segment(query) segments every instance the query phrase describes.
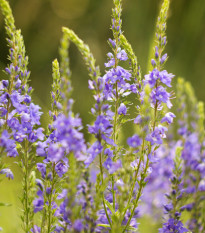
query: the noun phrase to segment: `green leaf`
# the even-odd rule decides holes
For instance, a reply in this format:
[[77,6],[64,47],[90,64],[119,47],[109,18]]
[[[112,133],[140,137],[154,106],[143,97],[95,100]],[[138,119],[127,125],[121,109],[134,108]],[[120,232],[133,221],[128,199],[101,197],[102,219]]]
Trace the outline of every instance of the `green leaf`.
[[130,225],[127,229],[128,231],[137,232],[138,232],[138,229],[131,226]]
[[13,204],[5,203],[0,202],[0,207],[3,206],[7,206],[7,207],[12,205]]
[[105,203],[113,214],[115,213],[115,211],[113,207],[110,202],[105,199]]
[[103,184],[100,186],[100,192],[104,192],[107,187],[107,185],[109,181],[109,177],[106,177],[104,180]]
[[99,226],[107,228],[111,228],[109,224],[99,224],[96,226]]

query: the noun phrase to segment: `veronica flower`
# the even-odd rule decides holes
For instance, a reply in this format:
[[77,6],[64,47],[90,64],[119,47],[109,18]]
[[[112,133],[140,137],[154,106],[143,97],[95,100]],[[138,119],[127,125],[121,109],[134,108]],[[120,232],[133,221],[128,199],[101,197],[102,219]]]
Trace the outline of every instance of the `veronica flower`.
[[5,174],[8,179],[14,179],[14,176],[12,172],[9,168],[4,168],[6,169],[2,169],[0,172],[0,174]]

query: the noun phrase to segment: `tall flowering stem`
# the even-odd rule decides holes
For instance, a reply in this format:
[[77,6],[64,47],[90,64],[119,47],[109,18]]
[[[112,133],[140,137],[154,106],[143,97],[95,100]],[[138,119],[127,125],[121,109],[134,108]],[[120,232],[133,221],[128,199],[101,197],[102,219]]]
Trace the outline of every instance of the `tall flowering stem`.
[[[114,6],[115,6],[112,10],[112,28],[115,46],[114,47],[112,42],[111,45],[111,47],[113,51],[114,57],[114,70],[116,71],[118,64],[119,60],[118,55],[120,47],[120,43],[119,36],[122,34],[121,29],[122,22],[121,17],[122,8],[121,4],[121,0],[114,0]],[[116,80],[115,83],[115,97],[114,99],[115,103],[115,107],[113,125],[113,138],[114,144],[118,144],[117,143],[117,128],[119,127],[118,116],[119,115],[118,110],[120,102],[120,97],[118,87],[118,80]],[[112,188],[113,202],[113,206],[114,212],[116,208],[115,203],[115,192],[114,188],[115,182],[115,178],[113,174],[112,177]],[[116,146],[114,145],[113,149],[114,157],[117,157],[117,153]]]
[[[82,173],[79,168],[79,164],[85,158],[86,146],[84,141],[83,134],[79,131],[82,127],[81,119],[73,114],[72,109],[72,105],[73,101],[70,97],[71,88],[69,66],[68,68],[69,62],[65,48],[67,51],[69,44],[65,41],[67,38],[64,34],[61,44],[60,52],[62,64],[61,73],[57,59],[53,63],[53,71],[52,100],[52,107],[50,113],[51,119],[51,123],[49,126],[49,134],[45,142],[38,144],[38,154],[45,157],[44,163],[37,164],[37,167],[40,172],[45,184],[43,188],[37,193],[39,197],[35,203],[36,211],[43,211],[43,215],[42,222],[44,221],[46,226],[46,231],[47,233],[55,231],[63,230],[67,232],[75,228],[75,221],[79,215],[79,211],[81,207],[80,203],[73,204],[78,201],[78,198],[76,184],[78,184]],[[40,232],[44,232],[43,223]],[[59,199],[63,199],[59,206]],[[63,192],[60,194],[60,189]]]
[[[96,134],[97,142],[94,143],[90,148],[88,152],[89,156],[85,163],[87,167],[94,159],[98,154],[99,156],[100,168],[100,181],[102,186],[104,186],[103,170],[102,159],[102,148],[103,150],[102,142],[103,138],[102,134],[106,132],[102,132],[107,128],[103,129],[97,128],[95,129],[100,122],[101,121],[105,121],[104,116],[103,112],[107,109],[103,110],[103,102],[105,99],[103,95],[102,94],[102,90],[104,87],[103,79],[100,76],[100,71],[99,67],[95,65],[95,60],[88,46],[80,39],[77,36],[73,31],[67,28],[63,28],[63,31],[68,37],[77,47],[81,53],[84,60],[88,68],[89,74],[91,78],[91,80],[89,80],[89,88],[93,90],[95,101],[96,99],[95,109],[92,109],[92,113],[97,115],[97,120],[94,127],[90,128],[90,132],[94,134]],[[111,222],[110,220],[105,203],[104,196],[101,192],[103,191],[101,189],[97,191],[100,198],[101,197],[102,197],[104,209],[108,220],[111,226]],[[108,125],[104,127],[109,127],[109,125]]]
[[[123,231],[124,233],[128,227],[136,209],[144,188],[146,184],[145,180],[148,175],[149,168],[150,164],[150,158],[151,160],[158,146],[157,145],[162,144],[162,138],[166,137],[164,132],[168,130],[163,126],[159,124],[159,122],[163,123],[164,122],[171,123],[173,118],[176,116],[172,113],[166,113],[162,119],[164,105],[166,104],[169,109],[172,105],[170,101],[171,94],[167,92],[163,85],[163,84],[171,88],[171,80],[174,76],[172,74],[168,74],[167,71],[161,71],[163,65],[167,59],[167,54],[163,54],[164,49],[167,42],[166,37],[166,24],[167,14],[169,6],[169,0],[164,0],[161,9],[158,19],[157,23],[155,43],[156,45],[154,49],[155,51],[154,59],[151,60],[151,63],[154,69],[149,75],[145,75],[145,79],[143,81],[143,86],[142,90],[146,88],[147,83],[151,87],[151,92],[149,95],[152,111],[150,115],[146,110],[139,115],[136,119],[136,123],[140,123],[147,118],[150,120],[151,125],[150,129],[143,128],[143,131],[147,131],[148,135],[145,135],[142,139],[142,143],[141,147],[142,155],[140,156],[135,175],[134,184],[137,180],[137,177],[140,176],[140,180],[138,182],[139,187],[137,193],[132,210],[131,209],[131,214]],[[141,101],[146,95],[143,93],[146,91],[141,91]],[[138,167],[140,167],[143,166],[142,172],[138,173],[139,171]],[[129,205],[130,199],[129,197],[128,202]],[[145,107],[148,107],[142,103]]]
[[[52,148],[52,144],[58,143],[57,134],[58,134],[57,130],[55,126],[55,122],[59,118],[61,114],[72,115],[72,99],[70,99],[72,89],[70,80],[71,76],[69,65],[69,59],[68,54],[69,42],[66,35],[64,33],[61,41],[61,45],[59,49],[60,59],[60,67],[56,58],[52,64],[53,76],[53,80],[51,96],[51,111],[49,112],[51,120],[48,129],[48,139],[44,142],[38,144],[38,154],[41,156],[45,156],[46,158],[43,163],[38,163],[37,167],[41,174],[43,180],[44,188],[43,196],[39,196],[39,199],[36,199],[36,212],[42,210],[42,215],[41,232],[46,232],[48,233],[53,231],[54,227],[57,223],[57,217],[55,214],[57,206],[56,204],[57,202],[59,191],[65,184],[68,165],[67,160],[62,157],[62,159],[56,157],[48,152],[49,148]],[[44,207],[38,206],[39,200],[43,200],[45,204]]]
[[184,162],[184,172],[183,179],[186,192],[189,197],[184,210],[191,212],[191,217],[188,224],[190,230],[196,232],[203,232],[204,229],[203,220],[204,190],[204,172],[203,168],[204,164],[204,106],[202,102],[198,102],[195,96],[194,91],[189,82],[185,82],[182,78],[179,78],[177,84],[177,89],[176,94],[178,99],[181,100],[176,103],[177,108],[178,124],[178,128],[177,132],[183,144],[184,149],[182,153],[182,158]]
[[159,229],[159,233],[174,232],[188,232],[188,230],[184,227],[182,222],[180,220],[183,202],[185,193],[183,193],[183,189],[182,170],[182,163],[181,154],[182,148],[178,147],[176,150],[176,154],[174,162],[174,166],[173,175],[171,179],[172,189],[171,193],[166,195],[169,200],[169,203],[164,206],[165,210],[169,215],[169,218],[167,222],[163,224],[163,228]]
[[[47,165],[47,170],[50,170],[52,177],[51,179],[47,179],[46,190],[50,190],[45,192],[45,196],[44,201],[48,203],[47,208],[44,213],[46,215],[42,217],[43,221],[45,218],[45,222],[47,225],[47,233],[51,233],[54,224],[55,224],[57,219],[54,215],[55,211],[55,209],[53,205],[56,201],[57,195],[57,191],[59,188],[61,181],[60,183],[60,178],[57,173],[57,166],[58,162],[54,161],[50,161]],[[59,64],[56,58],[52,63],[53,73],[53,82],[51,96],[52,101],[51,116],[51,121],[49,129],[49,134],[51,134],[53,130],[51,127],[55,120],[58,116],[61,111],[62,106],[61,85],[61,81],[59,65]]]
[[27,69],[28,63],[28,58],[25,53],[25,48],[23,38],[20,30],[17,30],[14,24],[14,20],[12,14],[9,4],[5,0],[1,0],[0,3],[1,9],[5,18],[6,30],[8,37],[7,41],[9,46],[9,57],[10,65],[5,70],[9,77],[9,80],[2,80],[3,88],[1,88],[1,112],[3,109],[3,114],[1,114],[1,136],[0,141],[2,148],[6,152],[8,156],[13,157],[20,155],[20,160],[19,165],[21,168],[23,175],[23,194],[21,198],[23,213],[21,217],[22,221],[22,226],[25,232],[29,231],[33,225],[33,211],[32,202],[34,198],[35,180],[35,174],[33,169],[35,162],[35,142],[38,140],[42,140],[44,136],[42,132],[43,128],[39,128],[40,122],[40,116],[41,114],[39,106],[35,105],[31,102],[31,93],[32,89],[28,84],[30,73]]

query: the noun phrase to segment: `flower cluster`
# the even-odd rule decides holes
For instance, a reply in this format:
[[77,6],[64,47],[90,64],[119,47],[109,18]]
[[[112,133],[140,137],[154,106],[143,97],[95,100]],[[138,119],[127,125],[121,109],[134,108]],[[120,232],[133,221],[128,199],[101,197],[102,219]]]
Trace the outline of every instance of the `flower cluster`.
[[[121,17],[122,9],[122,0],[113,0],[114,4],[112,11],[111,29],[113,33],[113,38],[108,40],[111,51],[108,55],[103,76],[88,46],[71,30],[64,27],[59,53],[60,57],[60,62],[56,59],[52,62],[53,80],[51,98],[50,117],[45,129],[41,128],[40,118],[42,113],[39,106],[34,104],[31,97],[32,89],[28,84],[30,73],[27,68],[28,59],[25,55],[25,48],[20,31],[15,28],[14,21],[10,8],[6,0],[0,0],[0,7],[5,17],[6,29],[8,37],[10,65],[4,70],[10,79],[0,81],[0,139],[1,155],[6,155],[14,159],[18,154],[20,158],[19,163],[23,176],[23,186],[21,200],[23,212],[21,217],[24,232],[43,233],[82,232],[117,232],[121,233],[138,231],[138,218],[143,218],[148,214],[161,224],[160,233],[177,232],[205,232],[205,213],[204,209],[205,191],[204,108],[203,103],[196,101],[191,85],[178,78],[175,92],[177,101],[172,101],[174,94],[172,84],[173,74],[167,72],[164,67],[168,57],[164,51],[167,43],[166,30],[166,23],[169,5],[169,0],[164,0],[158,17],[153,50],[149,74],[142,76],[139,64],[131,46],[123,34]],[[71,73],[69,65],[69,42],[73,42],[80,52],[88,69],[89,76],[88,87],[93,92],[94,102],[91,112],[93,118],[87,127],[90,139],[87,143],[81,128],[85,128],[82,119],[73,112]],[[15,179],[11,169],[6,166],[0,158],[0,173],[10,179]],[[187,223],[183,219],[183,214],[188,210]],[[127,130],[126,123],[132,125],[131,130]],[[174,104],[173,112],[170,110]]]
[[[16,143],[20,143],[26,140],[32,143],[36,142],[38,140],[43,140],[44,136],[43,133],[43,129],[38,127],[36,130],[36,126],[40,125],[40,118],[41,114],[39,106],[32,103],[29,94],[21,94],[22,90],[19,85],[15,84],[21,81],[17,77],[16,82],[12,83],[7,80],[4,80],[0,82],[1,90],[0,88],[1,100],[1,126],[3,130],[0,141],[1,146],[6,150],[8,156],[13,157],[18,155],[17,147]],[[10,90],[11,84],[15,86],[11,92]]]
[[176,150],[176,154],[174,162],[175,162],[172,178],[171,177],[172,189],[170,195],[168,193],[167,196],[170,202],[164,206],[165,211],[169,214],[169,217],[168,222],[163,224],[163,228],[159,230],[159,232],[164,233],[173,231],[174,232],[188,232],[188,229],[185,228],[180,220],[181,215],[181,211],[188,207],[183,207],[181,206],[184,194],[183,188],[182,173],[181,165],[182,161],[180,157],[180,155],[182,148],[178,147]]

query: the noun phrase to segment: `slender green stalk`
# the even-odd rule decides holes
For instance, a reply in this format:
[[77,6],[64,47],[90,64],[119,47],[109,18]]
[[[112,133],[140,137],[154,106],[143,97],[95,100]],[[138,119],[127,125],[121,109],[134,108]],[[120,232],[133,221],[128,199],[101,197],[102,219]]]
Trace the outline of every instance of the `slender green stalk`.
[[[112,223],[109,217],[105,203],[104,193],[102,193],[103,206],[104,208],[107,219],[111,227],[112,227]],[[99,154],[100,168],[101,178],[102,186],[104,182],[103,173],[102,158],[102,153]]]
[[136,184],[139,172],[140,167],[142,162],[142,158],[145,156],[143,156],[145,143],[145,139],[143,139],[142,148],[142,155],[140,157],[138,165],[136,170],[135,173],[133,184],[132,183],[131,189],[129,193],[129,197],[128,200],[127,205],[122,216],[122,222],[128,209],[133,196],[134,188]]
[[124,229],[122,233],[124,233],[129,226],[130,222],[134,215],[135,211],[136,207],[137,208],[139,201],[140,198],[142,194],[143,189],[145,185],[144,180],[145,180],[147,171],[149,167],[149,159],[147,158],[145,169],[144,168],[142,175],[141,173],[141,178],[139,184],[139,188],[136,198],[134,202],[134,205],[131,212],[130,216]]
[[27,233],[29,230],[29,217],[28,202],[28,187],[29,189],[28,180],[28,142],[26,139],[25,144],[25,165],[24,163],[25,169],[25,211],[26,209],[25,216],[26,214],[25,219],[26,217],[25,222],[25,227],[26,225],[25,229]]
[[23,210],[23,228],[25,232],[30,232],[28,231],[32,228],[33,216],[33,210],[31,206],[32,198],[32,185],[33,185],[31,181],[31,170],[29,166],[31,166],[30,162],[29,153],[29,144],[28,140],[25,140],[24,145],[24,150],[23,150],[21,155],[22,159],[22,163],[23,179],[23,196],[22,200]]
[[51,193],[49,194],[48,203],[48,220],[47,218],[48,226],[47,233],[50,233],[51,231],[52,224],[53,220],[52,205],[53,199],[52,200],[55,184],[55,175],[56,177],[55,166],[57,164],[53,163],[52,164],[52,177],[53,177],[51,185]]

